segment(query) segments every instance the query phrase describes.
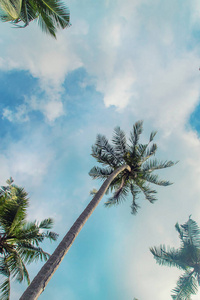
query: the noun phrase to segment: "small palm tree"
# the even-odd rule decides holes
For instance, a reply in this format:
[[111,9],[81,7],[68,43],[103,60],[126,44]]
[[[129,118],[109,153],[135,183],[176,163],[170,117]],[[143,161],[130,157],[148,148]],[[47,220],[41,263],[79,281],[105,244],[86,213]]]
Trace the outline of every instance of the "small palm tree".
[[190,218],[186,223],[182,225],[176,224],[175,228],[179,234],[179,237],[181,241],[181,245],[179,249],[172,248],[161,245],[159,248],[157,247],[150,248],[150,250],[154,256],[158,264],[167,266],[172,267],[176,267],[180,269],[186,271],[179,278],[177,282],[177,286],[172,290],[173,294],[171,297],[175,300],[188,300],[192,294],[196,294],[198,287],[200,284],[200,229],[195,221]]
[[29,201],[27,197],[27,194],[24,189],[13,185],[13,181],[9,179],[7,187],[1,187],[6,192],[0,196],[0,273],[6,279],[0,284],[1,300],[5,300],[9,299],[10,291],[10,277],[14,278],[19,282],[26,280],[29,285],[30,282],[29,275],[25,265],[40,259],[46,261],[50,255],[39,247],[39,243],[45,239],[56,240],[58,235],[56,233],[47,231],[45,233],[43,229],[49,229],[52,227],[53,223],[52,219],[46,219],[39,223],[35,222],[26,222],[26,211],[29,205]]
[[57,248],[32,282],[20,299],[21,300],[30,300],[37,299],[48,283],[85,223],[101,200],[104,195],[107,191],[114,191],[113,196],[106,202],[106,206],[111,206],[117,204],[128,195],[129,189],[133,195],[132,206],[132,213],[135,214],[139,207],[136,200],[139,192],[143,192],[145,198],[152,203],[156,200],[155,195],[156,191],[149,187],[149,183],[166,186],[170,184],[170,181],[159,180],[157,175],[152,174],[153,171],[173,166],[174,162],[170,161],[160,162],[155,159],[149,160],[150,157],[154,156],[157,149],[156,143],[151,145],[156,132],[151,133],[148,144],[139,144],[139,138],[143,130],[143,122],[139,121],[134,125],[130,135],[130,146],[126,140],[125,134],[118,126],[115,130],[113,140],[113,146],[109,143],[105,136],[98,135],[95,145],[92,148],[92,155],[99,162],[105,166],[105,168],[94,167],[89,173],[93,178],[102,178],[104,181],[98,192],[93,191],[94,197],[79,217],[65,236]]
[[[70,14],[68,8],[59,0],[0,0],[0,19],[4,22],[10,22],[19,27],[24,27],[28,26],[30,22],[34,20],[38,20],[38,23],[42,30],[47,33],[56,38],[56,33],[58,28],[64,29],[70,25]],[[22,26],[16,25],[21,22],[25,24]]]

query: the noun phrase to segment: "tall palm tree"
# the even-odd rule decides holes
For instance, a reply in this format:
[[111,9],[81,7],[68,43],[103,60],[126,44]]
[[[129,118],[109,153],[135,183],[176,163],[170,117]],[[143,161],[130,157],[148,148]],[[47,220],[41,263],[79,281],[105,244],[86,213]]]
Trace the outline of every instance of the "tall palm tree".
[[[4,22],[10,22],[17,26],[22,28],[28,26],[31,21],[36,20],[38,21],[38,24],[44,32],[45,32],[56,38],[56,33],[58,28],[64,29],[70,25],[70,14],[68,8],[59,0],[0,0],[0,19]],[[17,24],[21,22],[25,24],[22,26]]]
[[114,194],[106,203],[107,207],[118,203],[128,195],[128,191],[130,190],[133,196],[132,207],[132,213],[136,213],[139,206],[136,201],[139,192],[142,191],[146,199],[152,203],[156,200],[155,195],[156,191],[149,187],[149,183],[166,186],[170,184],[170,181],[159,180],[157,175],[151,174],[155,170],[170,167],[175,164],[171,161],[159,162],[155,159],[151,160],[148,159],[154,155],[157,149],[156,143],[151,145],[156,132],[151,133],[149,141],[147,144],[139,144],[139,137],[143,130],[143,122],[139,121],[134,125],[130,135],[130,146],[126,140],[125,134],[118,126],[115,130],[113,140],[113,146],[109,143],[105,136],[98,135],[95,144],[92,148],[92,155],[99,162],[105,166],[104,168],[95,167],[88,173],[94,178],[100,178],[105,180],[97,193],[73,225],[49,259],[39,272],[20,299],[21,300],[29,299],[30,300],[37,299],[48,283],[85,223],[92,213],[106,192],[114,189]]
[[0,196],[0,273],[5,279],[0,285],[0,289],[1,293],[0,298],[2,300],[8,300],[10,293],[10,277],[14,278],[19,282],[26,280],[29,285],[30,281],[29,276],[26,266],[26,262],[28,264],[39,259],[46,261],[50,255],[39,247],[39,243],[45,239],[56,240],[58,235],[54,232],[44,231],[46,229],[50,229],[53,224],[53,220],[49,218],[44,220],[40,223],[36,222],[26,222],[26,211],[29,205],[29,201],[27,197],[27,194],[24,189],[13,185],[12,180],[8,180],[8,187],[2,187],[6,192]]
[[188,300],[192,294],[196,294],[198,287],[200,284],[200,229],[195,221],[190,218],[185,224],[179,226],[178,222],[175,226],[176,229],[179,234],[179,237],[181,241],[181,245],[179,249],[172,248],[162,245],[159,247],[154,247],[150,248],[150,250],[154,256],[158,264],[167,266],[172,267],[176,267],[180,269],[186,271],[179,278],[177,282],[177,286],[172,290],[173,295],[171,295],[172,299],[177,300]]

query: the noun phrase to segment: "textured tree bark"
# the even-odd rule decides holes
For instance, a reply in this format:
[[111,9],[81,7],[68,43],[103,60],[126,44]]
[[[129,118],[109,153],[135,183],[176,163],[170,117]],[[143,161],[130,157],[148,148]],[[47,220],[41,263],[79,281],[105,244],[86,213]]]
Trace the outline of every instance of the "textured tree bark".
[[58,246],[54,252],[47,261],[36,276],[23,294],[19,300],[33,300],[38,299],[39,295],[42,293],[53,275],[57,269],[77,236],[85,223],[93,212],[96,207],[99,203],[107,190],[109,186],[115,177],[124,170],[126,169],[131,172],[131,168],[127,165],[123,165],[116,169],[104,182],[89,204],[75,222],[70,229]]

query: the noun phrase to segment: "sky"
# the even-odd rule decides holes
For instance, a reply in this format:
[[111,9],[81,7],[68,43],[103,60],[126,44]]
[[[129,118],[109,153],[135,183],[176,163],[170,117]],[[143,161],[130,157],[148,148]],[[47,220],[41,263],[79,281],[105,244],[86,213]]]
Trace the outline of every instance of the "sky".
[[[66,3],[70,9],[72,26],[58,33],[56,40],[44,34],[33,21],[26,29],[17,29],[7,23],[0,23],[0,163],[1,167],[0,185],[4,185],[6,180],[12,176],[16,184],[25,188],[30,197],[29,220],[41,220],[51,216],[55,221],[54,231],[60,234],[57,242],[43,244],[43,249],[51,253],[79,215],[91,199],[90,192],[93,188],[98,188],[100,184],[89,177],[88,172],[96,163],[90,154],[98,132],[111,138],[114,127],[120,126],[128,135],[134,123],[139,120],[144,120],[144,131],[140,142],[147,141],[151,131],[158,130],[155,140],[158,146],[157,158],[164,160],[180,161],[176,166],[159,172],[161,178],[168,179],[175,184],[168,187],[156,187],[158,200],[152,205],[140,197],[141,208],[136,216],[130,214],[131,197],[122,205],[108,209],[104,207],[105,197],[87,222],[63,261],[39,299],[44,300],[103,300],[131,300],[135,297],[139,299],[170,300],[171,290],[175,287],[180,271],[174,268],[160,267],[155,261],[148,248],[162,244],[179,247],[179,239],[174,227],[175,223],[184,224],[190,215],[200,226],[200,87],[199,83],[200,51],[200,1],[122,0],[83,1],[71,0]],[[13,283],[11,291],[11,300],[19,299],[27,285]],[[27,266],[32,280],[43,264],[38,263]],[[199,293],[191,299],[199,299]]]

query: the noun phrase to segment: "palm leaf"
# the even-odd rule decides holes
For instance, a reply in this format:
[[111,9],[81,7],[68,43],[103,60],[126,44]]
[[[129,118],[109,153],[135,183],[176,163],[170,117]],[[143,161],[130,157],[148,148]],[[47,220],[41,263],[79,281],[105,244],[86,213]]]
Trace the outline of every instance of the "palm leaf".
[[138,186],[141,190],[143,193],[145,197],[150,203],[154,203],[157,199],[154,195],[158,192],[157,191],[152,189],[148,186],[143,183],[140,184],[139,182]]
[[171,291],[175,294],[173,296],[172,294],[172,299],[177,300],[187,300],[190,296],[192,294],[196,294],[197,290],[197,282],[194,276],[193,275],[193,270],[192,272],[188,272],[186,271],[183,275],[179,277],[176,288],[175,288]]
[[38,10],[40,14],[44,14],[50,16],[52,19],[55,25],[55,27],[64,29],[65,27],[69,26],[70,16],[69,10],[66,7],[64,3],[63,3],[59,0],[40,0],[42,1],[37,1]]
[[112,141],[114,145],[114,150],[118,155],[118,156],[123,158],[127,152],[127,147],[126,136],[124,132],[119,128],[121,127],[116,127],[114,130],[114,135]]
[[130,133],[130,140],[132,145],[132,149],[135,149],[135,147],[138,143],[139,139],[140,136],[143,131],[143,121],[139,121],[135,123],[133,127],[133,129]]
[[164,180],[160,180],[158,175],[146,173],[144,173],[143,178],[147,181],[154,184],[162,186],[167,186],[172,184],[171,182]]
[[90,170],[89,175],[94,179],[98,178],[102,179],[106,179],[109,175],[111,175],[114,170],[114,169],[110,167],[104,168],[96,167],[96,166],[94,167]]
[[19,253],[21,258],[22,258],[24,262],[29,264],[35,261],[41,260],[42,262],[43,260],[46,261],[49,257],[50,255],[42,249],[43,248],[33,246],[31,243],[25,242],[20,242],[22,243],[18,243],[18,247],[17,249]]
[[130,187],[131,193],[133,197],[132,203],[131,206],[131,212],[134,216],[138,211],[138,210],[140,207],[137,203],[136,201],[139,193],[141,192],[138,188],[138,187],[132,184],[130,184]]
[[47,218],[49,219],[43,219],[45,220],[41,221],[38,227],[41,229],[51,229],[53,226],[54,222],[52,218]]
[[0,285],[0,294],[1,292],[0,297],[1,297],[0,299],[3,300],[9,300],[10,296],[10,277],[6,278]]
[[157,144],[153,143],[155,144],[150,145],[152,146],[148,148],[145,153],[145,158],[146,160],[150,157],[154,155],[155,155],[155,154],[157,150]]
[[112,197],[111,197],[105,202],[105,206],[107,207],[110,207],[114,205],[120,204],[121,202],[126,200],[127,196],[129,191],[128,188],[122,185],[122,186],[119,187],[115,192]]
[[1,20],[6,21],[4,22],[11,21],[12,21],[19,18],[20,13],[22,4],[22,0],[1,0],[0,5],[0,16]]
[[151,132],[149,140],[149,143],[153,141],[154,138],[157,133],[157,131],[152,131],[154,132]]
[[195,246],[195,247],[200,248],[200,230],[196,222],[190,218],[189,219],[185,224],[181,225],[182,228],[183,240],[186,243],[188,243]]
[[145,172],[152,172],[152,171],[166,168],[170,167],[176,164],[178,162],[166,161],[162,162],[155,159],[154,160],[150,160],[145,162],[142,167],[142,170]]
[[165,245],[161,245],[160,248],[156,247],[151,247],[150,250],[159,265],[165,265],[171,267],[176,267],[180,269],[186,270],[187,269],[187,265],[181,260],[181,257],[179,251],[173,248],[168,247],[168,249],[166,249]]

